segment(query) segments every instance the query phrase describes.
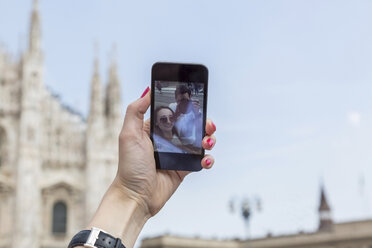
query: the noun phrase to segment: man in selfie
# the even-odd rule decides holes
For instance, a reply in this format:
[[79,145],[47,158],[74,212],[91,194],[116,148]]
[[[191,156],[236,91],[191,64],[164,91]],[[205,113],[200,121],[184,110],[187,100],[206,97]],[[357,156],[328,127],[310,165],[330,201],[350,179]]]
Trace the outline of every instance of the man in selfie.
[[175,98],[176,102],[168,105],[175,113],[175,127],[178,134],[183,145],[188,147],[192,149],[196,152],[201,149],[201,136],[202,120],[201,122],[202,115],[199,102],[191,100],[191,89],[186,86],[182,84],[177,87],[175,93]]

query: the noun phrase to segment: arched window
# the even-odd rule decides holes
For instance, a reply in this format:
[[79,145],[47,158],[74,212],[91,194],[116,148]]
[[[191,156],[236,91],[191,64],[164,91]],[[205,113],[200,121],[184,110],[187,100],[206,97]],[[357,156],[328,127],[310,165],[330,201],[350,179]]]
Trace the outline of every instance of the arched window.
[[55,203],[53,207],[53,213],[52,232],[54,234],[66,234],[67,220],[67,207],[65,203],[61,201],[59,201]]
[[0,127],[0,167],[4,165],[6,161],[6,155],[7,157],[6,148],[6,134],[4,128]]

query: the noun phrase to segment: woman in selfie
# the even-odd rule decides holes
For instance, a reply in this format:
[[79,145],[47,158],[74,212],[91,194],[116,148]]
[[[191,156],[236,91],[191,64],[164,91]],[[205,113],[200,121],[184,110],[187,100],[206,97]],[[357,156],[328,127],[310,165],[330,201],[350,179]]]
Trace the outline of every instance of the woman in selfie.
[[175,118],[173,110],[171,108],[164,106],[159,106],[154,112],[155,116],[154,117],[155,122],[154,129],[154,133],[153,137],[157,151],[162,152],[172,152],[183,153],[183,150],[180,148],[182,144],[176,131],[174,125],[174,120]]
[[[149,107],[151,99],[148,87],[139,99],[129,105],[126,113],[123,126],[119,136],[119,160],[117,173],[115,178],[103,198],[93,218],[85,230],[81,231],[73,237],[68,247],[71,248],[76,247],[80,248],[87,247],[116,248],[132,248],[139,234],[147,220],[159,212],[164,205],[176,190],[184,179],[191,172],[187,171],[165,170],[157,170],[155,165],[153,144],[150,139],[150,120],[144,121],[144,115]],[[207,120],[205,130],[207,135],[203,138],[202,145],[204,149],[211,150],[215,144],[216,140],[213,134],[216,130],[216,127],[211,120]],[[201,165],[204,169],[208,169],[212,167],[215,159],[210,155],[205,155],[201,161]]]

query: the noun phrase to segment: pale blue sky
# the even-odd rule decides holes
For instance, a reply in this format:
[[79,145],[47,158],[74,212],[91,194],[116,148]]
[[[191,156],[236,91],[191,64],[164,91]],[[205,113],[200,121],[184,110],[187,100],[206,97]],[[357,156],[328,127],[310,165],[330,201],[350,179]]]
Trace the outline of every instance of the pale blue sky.
[[[42,36],[46,70],[46,84],[61,95],[63,101],[84,113],[88,110],[89,89],[94,53],[94,41],[99,40],[102,76],[107,79],[107,66],[112,45],[115,41],[119,50],[117,57],[122,87],[123,108],[138,97],[150,83],[150,68],[155,61],[203,62],[209,69],[210,75],[208,114],[216,122],[218,142],[213,154],[216,158],[215,169],[190,175],[159,215],[147,224],[141,237],[159,235],[165,233],[192,236],[227,238],[244,236],[243,224],[239,217],[228,212],[228,202],[233,196],[237,199],[259,195],[263,202],[263,211],[252,218],[251,231],[254,236],[261,236],[270,231],[275,235],[303,230],[310,231],[316,228],[320,181],[324,181],[335,221],[342,221],[372,217],[372,97],[372,1],[366,0],[346,1],[330,0],[214,1],[210,0],[166,1],[97,1],[51,1],[41,0]],[[20,48],[25,49],[32,0],[0,1],[0,39],[12,54],[17,54]],[[364,195],[360,193],[360,175],[365,175]]]

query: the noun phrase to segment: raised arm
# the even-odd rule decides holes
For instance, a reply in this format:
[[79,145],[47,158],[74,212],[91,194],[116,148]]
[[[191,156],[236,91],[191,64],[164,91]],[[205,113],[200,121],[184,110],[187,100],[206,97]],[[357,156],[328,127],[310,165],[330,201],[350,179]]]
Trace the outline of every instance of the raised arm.
[[[150,106],[151,98],[148,87],[140,98],[129,105],[127,109],[123,126],[119,138],[119,161],[117,174],[114,180],[102,199],[101,203],[89,225],[85,228],[89,230],[93,227],[101,229],[113,236],[121,239],[126,248],[132,248],[145,223],[160,210],[172,195],[189,172],[181,171],[156,170],[153,147],[149,136],[150,124],[149,119],[144,123],[144,115]],[[212,149],[216,141],[213,134],[216,128],[212,121],[208,120],[206,126],[206,135],[202,142],[203,147],[208,150]],[[210,155],[206,155],[201,162],[203,168],[208,169],[212,167],[215,159]],[[84,246],[74,246],[82,248]]]

